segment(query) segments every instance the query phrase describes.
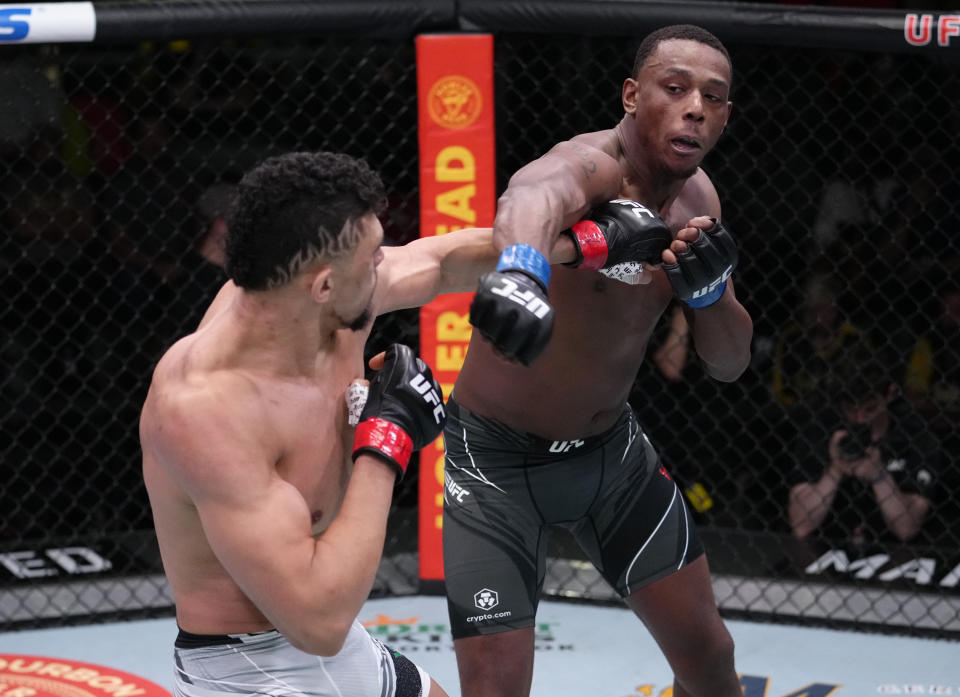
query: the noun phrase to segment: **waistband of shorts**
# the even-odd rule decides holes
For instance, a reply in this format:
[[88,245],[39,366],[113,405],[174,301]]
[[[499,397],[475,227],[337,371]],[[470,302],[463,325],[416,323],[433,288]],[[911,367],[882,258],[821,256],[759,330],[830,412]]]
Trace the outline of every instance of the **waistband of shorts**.
[[610,439],[613,434],[623,427],[624,422],[632,417],[631,407],[626,403],[623,412],[614,424],[604,432],[586,437],[563,440],[550,440],[530,433],[519,431],[499,421],[476,414],[460,404],[451,396],[446,403],[448,414],[462,420],[466,418],[478,422],[495,425],[499,429],[509,432],[512,437],[510,445],[521,448],[529,454],[552,455],[568,455],[573,451],[584,453],[592,450]]
[[280,633],[275,629],[252,633],[228,634],[212,635],[191,633],[178,627],[178,633],[174,644],[175,648],[184,649],[190,649],[248,643],[263,638],[268,635],[276,635]]

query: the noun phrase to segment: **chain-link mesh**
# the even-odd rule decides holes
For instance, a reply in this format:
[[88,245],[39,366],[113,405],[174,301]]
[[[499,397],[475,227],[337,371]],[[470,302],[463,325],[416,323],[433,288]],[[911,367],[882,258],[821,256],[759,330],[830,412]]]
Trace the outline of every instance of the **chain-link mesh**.
[[[724,216],[743,248],[735,288],[755,322],[754,361],[738,383],[721,384],[706,380],[694,357],[674,376],[669,359],[684,355],[683,326],[664,320],[637,381],[632,404],[696,512],[710,557],[721,607],[759,615],[802,616],[908,628],[958,631],[958,450],[957,221],[958,65],[919,57],[730,45],[735,66],[734,113],[726,133],[705,164],[722,197]],[[266,155],[293,149],[333,149],[364,157],[383,175],[392,199],[385,225],[390,242],[410,241],[418,232],[415,55],[410,40],[234,40],[130,46],[5,46],[0,54],[4,292],[2,353],[3,537],[0,541],[0,621],[6,626],[170,608],[140,473],[137,421],[153,364],[168,345],[194,325],[223,278],[211,237],[222,202],[245,169]],[[632,40],[510,35],[496,42],[497,155],[501,189],[511,172],[561,138],[612,126],[620,117],[619,88],[632,63]],[[877,355],[903,396],[892,401],[908,451],[887,453],[887,474],[926,517],[918,533],[884,521],[871,483],[838,495],[833,504],[840,512],[868,503],[862,519],[839,514],[829,537],[816,530],[800,541],[791,530],[791,491],[827,463],[827,442],[848,401],[837,385]],[[415,468],[396,497],[386,554],[390,568],[377,585],[380,593],[416,590]],[[568,540],[557,538],[546,592],[606,599],[611,594]],[[411,310],[379,318],[368,352],[393,341],[417,343],[417,313]],[[840,359],[864,344],[870,349],[852,369]]]

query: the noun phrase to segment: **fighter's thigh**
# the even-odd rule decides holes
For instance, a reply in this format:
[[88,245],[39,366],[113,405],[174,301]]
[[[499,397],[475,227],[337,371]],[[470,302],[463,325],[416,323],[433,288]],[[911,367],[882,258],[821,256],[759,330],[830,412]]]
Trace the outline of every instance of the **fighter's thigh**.
[[648,628],[673,668],[680,674],[687,670],[697,670],[697,665],[685,665],[690,659],[700,666],[706,662],[732,666],[733,652],[733,641],[718,611],[706,556],[701,554],[697,559],[670,575],[633,592],[626,598],[627,604]]
[[534,625],[538,592],[545,564],[545,534],[534,514],[519,502],[509,502],[497,492],[496,496],[479,495],[471,501],[469,511],[448,499],[444,504],[443,537],[444,580],[453,637],[458,638],[500,632]]
[[454,643],[457,659],[462,697],[474,697],[478,695],[495,695],[499,697],[528,697],[531,688],[534,660],[534,627],[529,627],[512,631],[457,639]]
[[622,459],[607,459],[605,466],[608,471],[597,503],[591,511],[589,525],[580,524],[575,531],[578,539],[604,577],[624,597],[637,589],[675,572],[701,555],[703,550],[697,531],[680,491],[660,462],[657,454],[647,439],[641,435]]

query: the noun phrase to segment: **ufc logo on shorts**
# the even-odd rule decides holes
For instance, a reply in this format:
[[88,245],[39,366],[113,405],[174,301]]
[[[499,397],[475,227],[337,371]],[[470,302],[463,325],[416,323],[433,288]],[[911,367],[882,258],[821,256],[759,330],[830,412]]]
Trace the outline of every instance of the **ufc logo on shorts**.
[[585,442],[581,440],[568,441],[564,440],[565,441],[553,441],[549,448],[549,452],[558,453],[562,453],[567,452],[574,448],[581,447]]
[[426,378],[421,374],[417,374],[414,378],[409,381],[409,385],[418,393],[422,396],[427,403],[435,405],[433,413],[436,423],[441,423],[445,413],[443,404],[437,392]]
[[519,292],[517,289],[517,284],[506,278],[501,279],[502,286],[491,288],[491,292],[504,297],[524,307],[539,319],[541,319],[549,313],[550,309],[548,305],[532,291],[525,291]]
[[470,495],[470,492],[460,485],[448,477],[447,476],[445,485],[449,494],[459,503],[463,503],[464,496]]
[[653,219],[658,217],[656,214],[643,205],[631,200],[624,200],[618,199],[611,202],[626,206],[630,206],[632,211],[635,216],[639,217],[643,215]]
[[697,299],[711,292],[730,277],[732,273],[732,264],[716,279],[709,284],[694,292],[691,299]]

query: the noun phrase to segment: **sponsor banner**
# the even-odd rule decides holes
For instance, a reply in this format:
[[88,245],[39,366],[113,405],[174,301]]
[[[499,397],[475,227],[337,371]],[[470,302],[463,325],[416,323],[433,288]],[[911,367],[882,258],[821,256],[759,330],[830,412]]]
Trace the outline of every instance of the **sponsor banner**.
[[[476,34],[472,35],[425,35],[417,37],[421,237],[440,235],[457,229],[492,226],[496,202],[493,68],[493,36]],[[472,292],[442,296],[423,308],[420,313],[421,355],[431,366],[447,399],[463,361],[470,337],[469,308]],[[443,437],[421,451],[419,486],[419,558],[421,582],[437,582],[443,579],[442,561]]]
[[[112,562],[93,549],[87,546],[67,546],[41,549],[24,549],[4,552],[0,552],[0,566],[9,578],[20,580],[45,579],[52,577],[97,574],[111,570],[113,566]],[[1,579],[5,574],[0,574]]]
[[849,550],[841,548],[831,548],[824,551],[805,565],[802,571],[806,577],[819,577],[826,580],[883,586],[908,590],[928,589],[942,591],[957,592],[960,581],[960,558],[946,558],[938,554],[923,556],[922,552],[906,550]]
[[5,696],[10,697],[170,697],[170,693],[159,685],[140,677],[111,668],[66,659],[10,654],[0,654],[0,682]]
[[902,544],[884,546],[876,544],[857,547],[812,540],[797,540],[788,535],[702,526],[699,531],[711,560],[711,569],[715,574],[750,577],[759,576],[803,583],[828,583],[840,589],[870,587],[910,592],[930,592],[954,596],[960,592],[960,550],[945,545],[936,547]]
[[15,4],[0,4],[0,44],[7,42],[13,43],[92,42],[95,36],[96,20],[94,7],[92,2],[61,2],[63,3]]
[[154,531],[150,529],[124,532],[109,536],[91,536],[80,539],[66,539],[48,540],[26,539],[10,541],[0,547],[0,587],[25,584],[33,584],[133,574],[150,574],[163,573]]

